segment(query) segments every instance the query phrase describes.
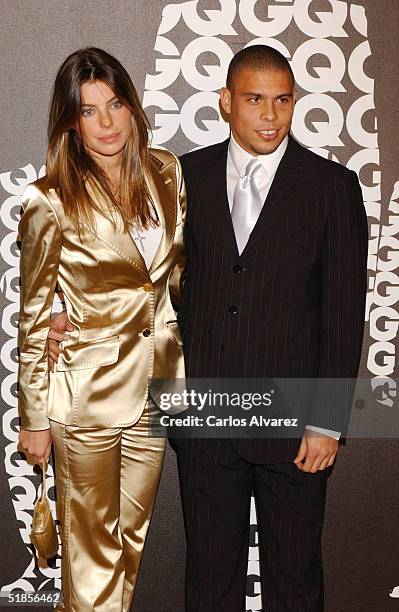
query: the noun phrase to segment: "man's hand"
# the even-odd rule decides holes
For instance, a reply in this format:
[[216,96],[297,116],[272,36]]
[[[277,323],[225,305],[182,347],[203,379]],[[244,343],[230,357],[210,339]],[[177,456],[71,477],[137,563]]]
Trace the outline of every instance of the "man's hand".
[[50,429],[35,431],[30,431],[21,429],[19,435],[19,442],[18,449],[27,455],[28,461],[33,460],[34,463],[41,464],[47,462],[51,451],[52,439]]
[[297,456],[294,461],[298,469],[304,472],[316,473],[317,471],[321,471],[328,467],[332,466],[335,460],[338,448],[338,440],[320,433],[309,430],[305,430]]
[[67,332],[74,330],[74,326],[69,321],[66,311],[57,314],[50,322],[50,329],[48,335],[48,354],[50,369],[53,370],[55,364],[58,360],[58,357],[60,353],[59,343],[68,338]]

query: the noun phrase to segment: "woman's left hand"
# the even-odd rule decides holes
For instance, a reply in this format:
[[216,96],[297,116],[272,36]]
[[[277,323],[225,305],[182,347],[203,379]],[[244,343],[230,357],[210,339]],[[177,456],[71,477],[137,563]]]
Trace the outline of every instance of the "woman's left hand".
[[49,429],[34,431],[30,431],[22,429],[21,428],[19,436],[19,443],[18,448],[23,452],[37,464],[47,463],[50,455],[52,442],[51,430]]

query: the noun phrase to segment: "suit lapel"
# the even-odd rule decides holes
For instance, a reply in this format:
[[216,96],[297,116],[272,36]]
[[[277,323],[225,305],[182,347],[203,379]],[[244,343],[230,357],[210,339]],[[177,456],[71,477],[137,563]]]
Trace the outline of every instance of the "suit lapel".
[[[172,245],[175,231],[177,213],[176,192],[176,180],[170,179],[165,180],[161,171],[162,163],[150,155],[149,171],[146,175],[146,180],[151,198],[161,224],[164,229],[163,235],[149,271],[144,260],[134,240],[129,232],[124,232],[121,223],[118,219],[116,232],[110,220],[98,212],[94,211],[97,228],[97,237],[111,248],[121,257],[130,264],[148,280],[150,275],[166,257]],[[89,189],[96,201],[102,206],[101,196],[91,188]],[[107,207],[103,206],[106,212]]]
[[116,228],[115,230],[110,219],[110,212],[106,218],[100,212],[94,211],[96,226],[96,237],[113,250],[123,259],[133,266],[139,272],[148,279],[148,273],[142,256],[129,232],[124,232],[122,223],[120,219],[116,218]]
[[199,204],[209,211],[212,223],[216,229],[217,233],[224,238],[224,242],[228,244],[238,253],[234,230],[232,222],[228,199],[226,179],[228,146],[229,139],[222,143],[219,151],[217,157],[212,159],[208,168],[200,180],[203,184],[209,185],[208,189],[201,189],[204,200]]
[[[251,249],[266,232],[288,214],[291,208],[298,205],[298,200],[303,196],[304,184],[304,176],[302,170],[302,162],[301,147],[290,135],[286,151],[280,163],[263,207],[258,219],[241,256]],[[210,161],[209,167],[199,180],[210,186],[208,190],[200,189],[206,198],[201,204],[208,210],[218,232],[232,248],[238,257],[238,252],[227,194],[226,170],[229,139],[222,144],[217,156]],[[196,199],[196,191],[192,197]]]
[[173,178],[164,176],[160,170],[162,164],[157,159],[150,155],[150,171],[146,177],[147,183],[151,198],[158,215],[159,220],[164,230],[161,241],[149,270],[150,274],[154,271],[167,256],[172,246],[175,233],[177,218],[177,193],[176,174],[173,172]]
[[301,148],[290,135],[287,149],[279,165],[261,212],[242,254],[250,250],[255,243],[272,227],[279,223],[281,219],[290,214],[290,211],[298,205],[298,199],[302,199],[304,188],[304,174],[302,170],[301,153]]

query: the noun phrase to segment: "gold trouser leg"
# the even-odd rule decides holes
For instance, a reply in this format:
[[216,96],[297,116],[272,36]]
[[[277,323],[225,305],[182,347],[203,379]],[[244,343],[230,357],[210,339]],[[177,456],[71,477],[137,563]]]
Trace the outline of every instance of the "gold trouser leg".
[[147,433],[148,409],[133,427],[102,429],[73,427],[51,422],[56,464],[57,514],[61,524],[62,544],[62,588],[66,612],[129,612],[147,531],[151,516],[161,471],[165,447],[165,439],[149,437]]

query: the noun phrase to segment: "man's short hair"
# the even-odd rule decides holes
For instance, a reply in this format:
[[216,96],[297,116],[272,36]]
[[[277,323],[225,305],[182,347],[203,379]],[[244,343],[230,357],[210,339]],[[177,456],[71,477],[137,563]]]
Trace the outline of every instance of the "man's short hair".
[[234,80],[238,72],[243,68],[252,68],[258,70],[263,70],[267,69],[284,71],[288,72],[292,79],[292,85],[296,84],[293,72],[287,59],[278,51],[270,46],[262,45],[253,45],[238,52],[231,60],[228,70],[226,84],[230,90],[234,85]]

